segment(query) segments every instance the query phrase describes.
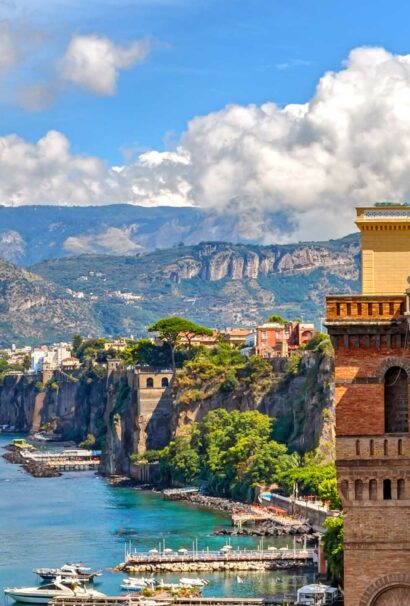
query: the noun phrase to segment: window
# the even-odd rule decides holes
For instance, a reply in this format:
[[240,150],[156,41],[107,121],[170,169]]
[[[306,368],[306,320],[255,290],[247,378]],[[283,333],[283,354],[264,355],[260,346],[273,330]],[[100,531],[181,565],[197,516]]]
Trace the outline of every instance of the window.
[[388,456],[388,440],[384,440],[384,446],[383,448],[385,457],[386,456]]
[[387,479],[383,481],[383,499],[386,500],[391,500],[392,496],[391,485],[391,480]]
[[165,388],[169,386],[169,381],[167,377],[163,377],[161,381],[161,385],[164,389]]
[[390,368],[385,375],[385,387],[384,391],[385,399],[385,433],[403,433],[408,432],[408,377],[406,371],[402,368],[396,366]]
[[358,500],[362,500],[363,498],[363,484],[362,480],[356,480],[355,483],[355,499]]
[[374,441],[372,438],[370,441],[369,448],[371,457],[372,456],[374,455]]
[[369,499],[372,500],[377,500],[377,480],[373,479],[371,479],[369,483]]
[[152,377],[148,377],[150,378],[147,378],[146,383],[146,387],[149,388],[153,388],[154,386],[154,381]]
[[399,500],[403,500],[406,498],[405,491],[405,480],[403,479],[399,479],[397,482],[397,497]]
[[359,456],[360,454],[360,440],[356,440],[356,455]]
[[403,446],[402,439],[399,439],[398,442],[398,455],[403,455]]

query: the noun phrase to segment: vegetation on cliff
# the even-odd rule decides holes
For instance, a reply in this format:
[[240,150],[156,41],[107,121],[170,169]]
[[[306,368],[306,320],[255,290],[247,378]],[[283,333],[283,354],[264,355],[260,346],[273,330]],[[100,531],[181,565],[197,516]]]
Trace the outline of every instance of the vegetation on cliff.
[[312,453],[303,457],[295,453],[290,453],[285,445],[279,443],[272,439],[274,420],[257,411],[240,412],[236,410],[229,412],[224,409],[216,409],[208,413],[200,423],[194,423],[172,441],[161,451],[150,451],[142,455],[136,455],[131,458],[136,461],[160,460],[164,478],[183,483],[206,483],[208,492],[214,495],[246,500],[251,497],[252,489],[259,485],[270,485],[275,483],[287,493],[291,492],[295,483],[299,483],[300,492],[307,494],[318,492],[322,483],[335,476],[334,467],[323,463],[322,459]]

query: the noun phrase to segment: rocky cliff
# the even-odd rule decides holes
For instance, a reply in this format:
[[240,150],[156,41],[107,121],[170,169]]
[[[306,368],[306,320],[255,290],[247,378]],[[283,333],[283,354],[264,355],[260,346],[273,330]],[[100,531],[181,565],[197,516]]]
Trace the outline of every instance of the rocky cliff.
[[[107,375],[98,368],[87,372],[77,379],[54,381],[42,389],[37,377],[7,376],[0,387],[0,424],[9,424],[22,431],[37,431],[41,428],[52,429],[67,439],[81,441],[90,433],[96,437],[97,445],[104,448],[102,471],[108,474],[128,474],[130,469],[130,456],[146,445],[150,448],[160,448],[192,422],[199,421],[211,410],[222,407],[231,410],[258,410],[276,418],[275,438],[302,453],[318,446],[327,458],[333,458],[334,430],[333,387],[333,358],[324,352],[306,352],[288,362],[276,360],[271,370],[260,372],[251,378],[245,376],[232,388],[227,388],[226,377],[222,374],[189,376],[189,369],[180,370],[172,387],[173,397],[164,399],[164,394],[158,390],[158,401],[154,403],[152,395],[145,405],[138,391],[136,374],[131,370],[117,370]],[[167,423],[167,432],[163,431],[164,418]]]
[[295,354],[290,361],[277,360],[272,362],[272,373],[258,378],[255,383],[244,382],[240,381],[234,389],[228,393],[222,388],[220,379],[199,380],[195,383],[186,380],[182,370],[176,380],[175,397],[174,432],[178,433],[188,424],[200,420],[211,410],[222,407],[231,410],[258,410],[276,419],[275,439],[286,444],[292,449],[302,453],[318,447],[327,458],[333,459],[335,413],[334,406],[334,357],[328,353],[307,351],[300,354]]
[[80,301],[85,310],[91,311],[93,322],[102,326],[98,334],[115,335],[144,335],[148,325],[162,317],[173,315],[183,316],[212,327],[239,326],[253,326],[276,312],[290,319],[301,317],[320,326],[326,295],[337,292],[351,292],[359,289],[359,239],[355,236],[333,241],[264,246],[208,242],[192,246],[181,246],[132,256],[90,255],[48,261],[33,266],[32,271],[48,281],[64,288],[70,300]]
[[11,425],[18,431],[33,433],[41,429],[51,430],[68,440],[82,441],[90,432],[102,442],[106,431],[102,416],[105,410],[106,394],[106,384],[105,373],[99,373],[92,370],[84,373],[79,379],[68,380],[63,378],[53,381],[46,385],[41,384],[40,375],[25,375],[21,374],[8,376],[4,378],[0,386],[0,425]]

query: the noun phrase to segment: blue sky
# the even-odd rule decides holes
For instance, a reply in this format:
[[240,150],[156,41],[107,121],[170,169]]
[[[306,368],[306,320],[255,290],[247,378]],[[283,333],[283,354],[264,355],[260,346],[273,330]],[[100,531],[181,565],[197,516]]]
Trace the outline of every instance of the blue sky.
[[410,5],[407,1],[355,0],[117,0],[49,1],[16,2],[14,6],[6,4],[1,7],[5,17],[15,20],[22,17],[50,34],[45,55],[51,59],[65,40],[74,34],[98,33],[121,43],[148,36],[153,47],[147,61],[120,73],[117,95],[102,98],[77,90],[60,96],[52,106],[43,111],[27,112],[8,102],[3,104],[0,120],[0,134],[16,133],[28,140],[35,141],[50,129],[57,129],[68,137],[74,152],[97,155],[114,164],[122,162],[124,150],[133,153],[150,148],[161,149],[178,137],[192,117],[218,110],[227,104],[245,104],[272,101],[280,104],[305,102],[310,98],[321,75],[327,70],[337,70],[352,48],[365,45],[381,45],[393,52],[406,53],[410,50]]
[[[147,205],[194,205],[216,212],[236,214],[247,232],[268,242],[338,236],[351,232],[355,206],[381,200],[408,201],[410,197],[410,2],[399,0],[0,0],[0,203],[8,205],[34,204],[97,205],[118,202]],[[265,231],[266,217],[278,214],[286,218],[282,226]]]

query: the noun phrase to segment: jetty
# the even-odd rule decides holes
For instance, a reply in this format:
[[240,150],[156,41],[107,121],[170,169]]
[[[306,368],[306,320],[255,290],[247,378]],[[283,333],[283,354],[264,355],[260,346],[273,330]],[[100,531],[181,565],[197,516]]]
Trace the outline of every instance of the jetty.
[[43,452],[31,451],[22,451],[21,453],[24,463],[29,464],[29,463],[61,472],[68,471],[80,471],[97,470],[100,462],[101,451],[92,451],[85,449],[67,449],[63,451],[49,451]]
[[155,549],[145,552],[138,552],[126,553],[125,562],[118,566],[117,570],[131,574],[143,572],[179,572],[261,570],[309,567],[318,563],[317,550],[302,548],[272,548],[264,549],[260,548],[255,550],[241,549],[235,550],[228,545],[217,551],[194,549],[190,551],[183,549],[176,552],[169,550],[159,551]]
[[[151,598],[146,601],[151,605],[155,602],[159,606],[265,606],[286,606],[294,604],[295,599],[277,596],[270,596],[263,598],[247,598],[237,597],[233,598],[215,597],[186,598],[172,597],[166,599],[156,598]],[[51,600],[50,605],[57,606],[144,606],[144,598],[140,598],[136,596],[122,596],[88,597],[72,596],[74,597],[56,597]]]

